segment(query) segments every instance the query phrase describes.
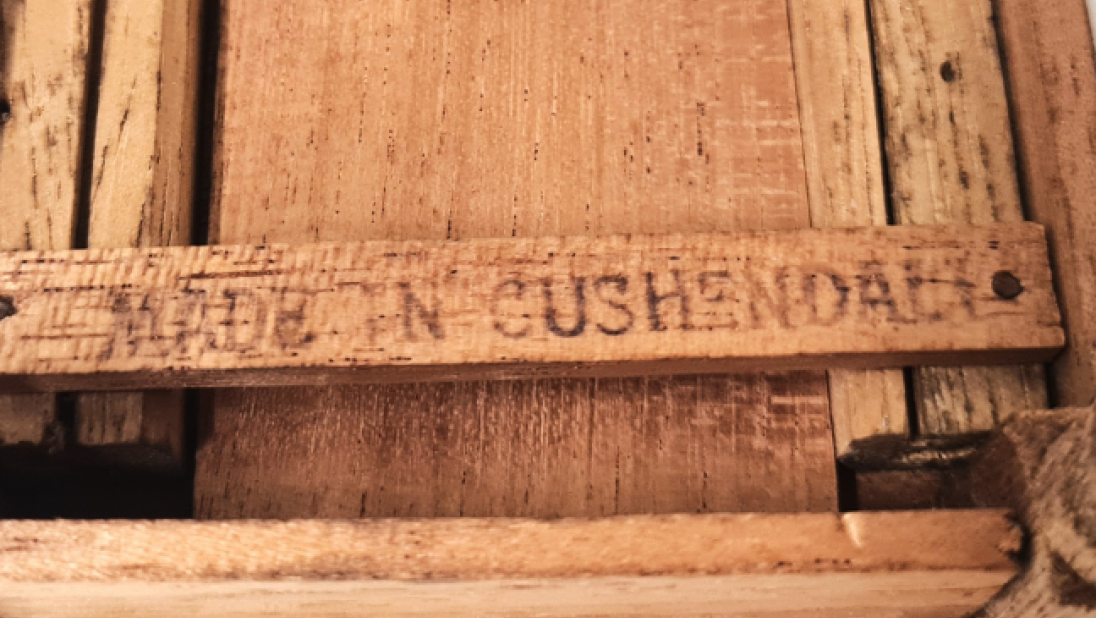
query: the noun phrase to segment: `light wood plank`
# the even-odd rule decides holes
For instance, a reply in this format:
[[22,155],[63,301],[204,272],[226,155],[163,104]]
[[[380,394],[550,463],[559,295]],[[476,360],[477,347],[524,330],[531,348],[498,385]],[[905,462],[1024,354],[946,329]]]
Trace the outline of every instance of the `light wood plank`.
[[[714,1],[495,3],[380,2],[368,7],[346,1],[264,3],[234,0],[225,3],[216,225],[219,242],[244,243],[747,230],[807,227],[808,218],[785,3],[781,0]],[[316,390],[291,394],[271,390],[221,394],[198,453],[197,500],[199,516],[530,515],[591,515],[639,511],[826,510],[837,508],[825,385],[807,373],[760,378],[686,377],[661,380],[549,380],[525,383]],[[306,411],[315,422],[303,425],[294,420]]]
[[544,521],[504,519],[253,522],[0,522],[0,581],[6,585],[0,608],[8,616],[122,615],[135,611],[156,616],[201,615],[286,615],[301,611],[320,616],[357,615],[371,610],[389,615],[689,615],[749,616],[770,615],[959,616],[982,603],[1016,571],[1009,556],[1020,548],[1020,534],[1002,510],[917,513],[673,516]]
[[[870,0],[883,105],[885,142],[896,221],[901,224],[972,223],[1020,221],[1023,217],[1015,169],[1006,95],[989,0],[939,2],[932,0]],[[1042,366],[1004,368],[918,368],[914,384],[920,434],[931,439],[952,438],[961,443],[972,433],[989,431],[996,423],[1018,411],[1048,407]]]
[[0,580],[10,584],[40,582],[184,582],[241,579],[252,581],[307,579],[465,580],[697,574],[871,572],[959,569],[1013,571],[1008,552],[1019,551],[1020,533],[1002,509],[961,511],[828,514],[729,514],[645,516],[555,520],[450,518],[413,520],[338,521],[324,520],[212,522],[170,521],[49,522],[45,521],[0,521],[0,537],[6,550],[0,560]]
[[198,85],[201,24],[201,2],[197,0],[117,0],[107,3],[103,54],[92,177],[89,247],[101,248],[169,246],[190,244],[195,130]]
[[[826,1],[790,0],[789,9],[812,227],[848,227],[887,224],[871,46],[866,2],[855,0]],[[893,453],[904,448],[908,437],[908,415],[904,379],[901,370],[833,370],[828,373],[836,455],[847,463],[857,464],[865,460],[891,459]]]
[[[321,383],[592,375],[606,376],[810,368],[1050,359],[1064,344],[1041,226],[1017,223],[1013,226],[862,228],[752,234],[582,237],[448,242],[383,242],[305,246],[235,247],[11,253],[0,255],[0,294],[13,300],[17,312],[0,323],[0,383],[34,389],[273,385]],[[1016,290],[1002,289],[1003,276]]]
[[1086,405],[1096,399],[1096,242],[1096,213],[1091,204],[1096,191],[1096,147],[1090,136],[1096,135],[1096,117],[1090,112],[1096,95],[1096,70],[1092,40],[1081,2],[1073,0],[1050,0],[1036,4],[1013,0],[997,2],[1009,79],[1009,88],[1017,131],[1017,143],[1024,180],[1025,202],[1033,219],[1047,226],[1062,307],[1068,326],[1068,349],[1054,364],[1055,397],[1060,405]]
[[0,602],[0,609],[10,618],[112,618],[134,616],[153,618],[305,616],[312,618],[345,618],[364,615],[443,617],[522,616],[552,618],[639,616],[646,618],[778,617],[815,618],[961,618],[981,606],[1011,575],[996,571],[924,571],[913,573],[830,573],[818,575],[758,575],[674,577],[624,577],[581,579],[411,583],[399,582],[310,582],[154,584],[23,584],[16,595]]
[[[0,100],[3,110],[0,125],[0,250],[23,249],[69,249],[73,239],[81,166],[81,134],[84,122],[85,84],[92,0],[45,0],[29,3],[18,0],[0,0],[0,36],[4,42],[0,59]],[[54,419],[55,398],[47,395],[0,395],[0,444],[27,443],[41,444],[47,437]]]
[[[190,235],[201,24],[201,0],[120,0],[107,3],[92,168],[89,246],[97,248],[141,247],[189,244]],[[144,439],[155,439],[157,443],[144,445],[164,451],[181,461],[183,454],[183,403],[181,394],[158,394],[148,403],[140,393],[86,395],[78,397],[75,424],[77,442],[91,446],[141,445]]]

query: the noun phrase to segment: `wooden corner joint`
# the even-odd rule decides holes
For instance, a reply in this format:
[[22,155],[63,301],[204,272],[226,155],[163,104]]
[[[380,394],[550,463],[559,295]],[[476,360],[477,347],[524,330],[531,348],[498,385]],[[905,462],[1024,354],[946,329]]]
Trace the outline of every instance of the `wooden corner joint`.
[[1042,228],[1032,223],[975,227],[891,227],[767,233],[476,240],[457,242],[381,242],[290,247],[202,247],[0,253],[0,294],[9,309],[0,323],[0,388],[36,390],[268,385],[345,382],[376,382],[589,375],[628,375],[939,364],[978,364],[1049,360],[1064,343]]

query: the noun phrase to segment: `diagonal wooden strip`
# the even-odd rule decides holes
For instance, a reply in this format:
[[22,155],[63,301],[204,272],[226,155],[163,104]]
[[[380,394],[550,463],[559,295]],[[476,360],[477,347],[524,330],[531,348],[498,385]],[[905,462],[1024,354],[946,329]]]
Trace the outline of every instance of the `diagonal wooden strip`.
[[1050,358],[1063,344],[1042,228],[1034,223],[1008,226],[861,228],[774,233],[340,244],[293,247],[231,247],[0,253],[0,295],[10,301],[11,315],[0,322],[0,380],[33,388],[299,384],[318,379],[326,382],[466,379],[470,376],[605,375],[868,366]]
[[[870,0],[883,105],[885,143],[897,222],[904,224],[981,223],[1023,220],[1010,132],[1008,108],[989,0],[942,2],[930,0]],[[925,368],[917,370],[913,386],[921,436],[959,443],[970,439],[970,434],[989,431],[996,423],[1017,411],[1047,408],[1045,377],[1041,366],[1018,367]]]
[[[40,1],[2,0],[0,4],[0,249],[66,249],[72,246],[81,166],[80,156],[85,100],[85,78],[91,17],[91,0],[44,0]],[[23,442],[38,444],[47,438],[54,420],[54,397],[38,395],[0,395],[0,445]]]
[[[800,115],[802,127],[812,227],[849,227],[887,224],[872,57],[866,3],[861,0],[826,1],[792,0],[789,5]],[[904,378],[901,370],[836,370],[828,371],[836,455],[845,462],[854,464],[868,458],[888,458],[907,443],[909,431]]]

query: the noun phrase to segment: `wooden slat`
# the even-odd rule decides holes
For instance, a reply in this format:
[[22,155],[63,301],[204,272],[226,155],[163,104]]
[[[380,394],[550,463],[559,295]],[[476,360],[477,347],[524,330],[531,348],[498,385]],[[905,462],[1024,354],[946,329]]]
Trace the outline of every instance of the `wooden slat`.
[[[503,3],[380,2],[368,5],[342,0],[271,2],[226,1],[221,60],[219,158],[214,238],[224,243],[307,242],[318,240],[404,239],[785,229],[809,225],[786,12],[783,0]],[[568,380],[381,388],[221,393],[198,452],[196,501],[199,516],[559,515],[726,510],[828,510],[837,508],[825,382],[810,374],[735,377],[720,376],[622,380]]]
[[0,602],[0,606],[10,618],[112,618],[131,614],[149,618],[183,618],[212,615],[240,618],[278,616],[334,618],[357,615],[414,616],[433,618],[535,616],[549,618],[628,616],[648,618],[772,617],[817,618],[890,618],[896,616],[924,618],[962,618],[983,604],[1011,574],[993,571],[928,571],[912,573],[834,573],[818,575],[764,575],[665,577],[623,577],[588,579],[486,581],[470,583],[434,582],[312,582],[156,584],[26,584],[15,597]]
[[[98,248],[179,245],[189,244],[193,178],[201,20],[201,0],[120,0],[106,3],[102,61],[92,165],[89,247]],[[146,400],[142,393],[81,395],[77,400],[75,436],[78,443],[90,446],[142,445],[166,452],[179,461],[183,456],[183,406],[181,393],[159,393]]]
[[[0,323],[0,382],[32,389],[123,388],[129,386],[254,385],[466,379],[470,377],[603,376],[863,366],[1049,359],[1063,344],[1042,228],[1034,224],[977,228],[851,228],[800,232],[444,242],[385,242],[296,246],[0,253],[0,295],[12,300],[15,313]],[[1002,288],[1002,278],[1011,281],[1015,295]]]
[[1039,4],[1015,0],[1000,0],[997,4],[1009,78],[1008,84],[1017,132],[1017,144],[1024,178],[1025,202],[1033,219],[1047,225],[1063,312],[1068,325],[1068,351],[1054,363],[1055,392],[1059,405],[1085,405],[1096,399],[1096,242],[1096,211],[1091,204],[1096,191],[1096,145],[1090,137],[1096,134],[1096,116],[1092,113],[1092,102],[1096,97],[1096,66],[1091,33],[1082,2],[1075,0],[1048,0]]
[[[45,0],[29,3],[18,0],[1,0],[0,5],[0,183],[0,249],[68,249],[73,239],[80,176],[81,142],[84,115],[85,83],[92,0]],[[38,444],[47,438],[54,419],[54,397],[40,395],[0,396],[0,445],[23,442]]]
[[[1014,162],[1007,103],[989,0],[942,2],[931,0],[870,0],[883,105],[885,144],[897,222],[904,224],[976,223],[1019,221],[1023,219]],[[988,431],[999,421],[1020,410],[1046,408],[1045,377],[1041,366],[1004,368],[926,368],[917,370],[914,385],[920,434],[924,437],[964,440],[964,435]]]
[[92,175],[89,246],[95,248],[149,247],[190,244],[192,187],[201,26],[201,2],[197,0],[114,0],[106,5],[101,83],[99,87]]
[[[849,227],[887,224],[873,68],[866,3],[859,0],[826,1],[790,0],[789,8],[812,227]],[[904,379],[901,370],[833,370],[828,373],[836,455],[843,460],[854,464],[866,459],[888,459],[908,441],[908,416]]]
[[506,518],[345,521],[328,520],[212,522],[164,521],[63,522],[1,521],[0,538],[6,550],[0,563],[0,580],[10,584],[35,582],[202,581],[242,578],[252,581],[295,579],[483,580],[492,579],[756,573],[806,573],[960,569],[1012,571],[1008,552],[1019,550],[1019,533],[1003,510],[828,514],[733,514],[642,516],[548,521]]
[[349,522],[325,521],[209,523],[184,522],[0,522],[0,580],[5,590],[0,606],[5,616],[101,615],[137,605],[159,617],[215,607],[221,615],[282,614],[306,609],[309,616],[341,615],[371,609],[390,615],[483,615],[540,610],[551,616],[608,615],[849,615],[885,616],[904,609],[914,616],[959,616],[985,600],[1015,572],[1008,553],[1018,551],[1021,538],[1003,510],[918,513],[666,516],[552,521],[489,519]]

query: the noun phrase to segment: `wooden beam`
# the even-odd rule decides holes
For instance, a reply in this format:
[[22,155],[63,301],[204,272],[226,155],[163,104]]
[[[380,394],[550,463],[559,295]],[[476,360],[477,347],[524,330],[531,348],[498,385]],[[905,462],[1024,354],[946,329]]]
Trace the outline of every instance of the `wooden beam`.
[[287,247],[224,247],[0,254],[0,296],[9,299],[9,317],[0,323],[0,376],[8,386],[48,389],[199,385],[268,385],[347,381],[446,380],[475,376],[600,375],[867,366],[1050,358],[1063,343],[1041,228],[1033,223],[977,228],[859,228],[731,235],[686,235],[447,242],[385,242]]
[[[862,0],[838,0],[832,1],[790,0],[789,9],[812,227],[885,226],[888,222],[884,185],[867,6]],[[835,370],[828,371],[835,453],[843,462],[856,464],[866,460],[890,460],[907,445],[909,437],[907,401],[902,370]]]
[[788,615],[792,610],[815,616],[886,616],[906,607],[920,616],[958,616],[980,605],[1016,572],[1009,555],[1020,549],[1020,535],[1003,510],[900,513],[761,515],[646,516],[583,520],[476,519],[259,522],[0,522],[0,582],[5,589],[0,608],[6,617],[99,615],[140,604],[157,616],[175,616],[213,606],[238,616],[288,614],[308,608],[308,615],[323,616],[373,609],[391,615],[489,615],[538,609],[552,616],[619,615]]
[[[908,225],[1023,221],[1014,160],[1003,74],[998,53],[990,0],[943,2],[932,0],[869,0],[880,84],[886,153],[896,222]],[[969,443],[973,435],[983,434],[1016,411],[1047,408],[1044,370],[1040,366],[1019,367],[917,368],[913,384],[919,435],[943,445]]]
[[[85,83],[91,19],[91,0],[53,0],[31,3],[15,0],[1,0],[0,5],[0,35],[4,44],[0,59],[0,219],[0,250],[29,249],[69,249],[73,240],[81,167],[81,145],[85,104]],[[55,399],[48,395],[4,395],[0,395],[0,445],[19,443],[41,444],[53,432]]]
[[1096,145],[1090,136],[1096,135],[1096,118],[1091,112],[1091,103],[1096,96],[1096,68],[1092,37],[1082,0],[1047,0],[1036,4],[1022,0],[998,0],[997,5],[1009,79],[1009,87],[1024,185],[1024,199],[1032,219],[1047,226],[1064,318],[1068,327],[1068,349],[1052,366],[1058,405],[1087,405],[1096,399],[1096,241],[1096,211],[1091,204],[1096,191]]

